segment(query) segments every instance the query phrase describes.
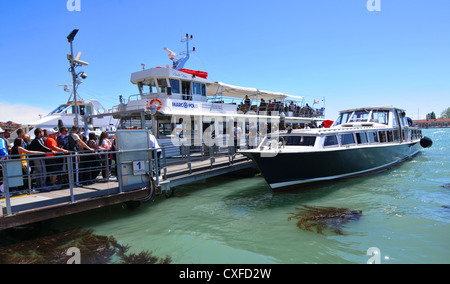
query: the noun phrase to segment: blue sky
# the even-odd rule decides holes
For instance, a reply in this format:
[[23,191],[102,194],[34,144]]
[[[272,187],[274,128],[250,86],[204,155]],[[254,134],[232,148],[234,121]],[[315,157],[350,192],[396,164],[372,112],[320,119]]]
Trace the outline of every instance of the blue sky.
[[325,99],[327,116],[334,120],[339,110],[356,107],[392,104],[406,109],[410,117],[422,116],[432,111],[439,114],[450,105],[450,0],[381,0],[381,12],[369,12],[366,7],[367,0],[355,0],[237,1],[233,0],[219,1],[81,0],[81,12],[69,12],[66,7],[67,0],[41,1],[22,0],[14,1],[3,1],[0,10],[0,43],[1,65],[0,88],[0,121],[12,120],[24,122],[48,112],[67,100],[68,96],[58,84],[71,84],[67,55],[69,51],[68,34],[75,28],[80,30],[74,42],[74,52],[83,51],[82,59],[91,64],[83,69],[89,76],[78,89],[84,99],[98,99],[108,108],[118,104],[118,95],[128,96],[137,93],[137,88],[129,82],[131,73],[141,69],[141,64],[146,64],[147,68],[171,64],[164,47],[168,47],[177,53],[185,49],[180,40],[186,33],[193,34],[196,50],[185,68],[207,71],[210,79],[236,85],[305,96],[310,105],[314,99]]

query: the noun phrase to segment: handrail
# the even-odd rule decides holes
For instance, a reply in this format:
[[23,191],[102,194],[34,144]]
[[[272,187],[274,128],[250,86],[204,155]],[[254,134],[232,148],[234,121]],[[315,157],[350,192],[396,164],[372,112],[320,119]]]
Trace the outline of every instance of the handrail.
[[[109,194],[119,194],[130,190],[125,183],[125,179],[133,178],[133,173],[123,171],[123,166],[132,166],[133,161],[127,160],[127,154],[139,153],[139,157],[144,157],[148,166],[145,175],[150,179],[154,180],[157,187],[169,180],[169,176],[174,176],[178,172],[171,172],[170,168],[175,165],[186,164],[185,171],[192,175],[197,170],[207,167],[214,168],[218,163],[217,158],[228,157],[229,166],[235,162],[236,151],[235,146],[226,146],[222,147],[216,146],[207,147],[176,146],[164,146],[159,149],[127,149],[115,151],[101,151],[82,153],[72,152],[51,157],[43,157],[43,155],[22,155],[8,156],[8,159],[0,161],[0,183],[4,191],[3,196],[5,200],[7,217],[15,214],[11,201],[13,196],[26,194],[30,195],[44,192],[61,190],[65,192],[67,199],[61,198],[60,203],[76,203],[78,199],[79,187],[96,186],[93,184],[109,182],[114,185],[107,189],[96,189],[99,193],[103,190]],[[142,179],[142,188],[151,186],[150,180]],[[168,157],[167,153],[172,152],[176,148],[180,151],[179,155]],[[240,148],[245,148],[245,138]],[[46,181],[55,182],[47,185]],[[162,153],[160,158],[158,152]],[[5,213],[0,212],[0,216]]]

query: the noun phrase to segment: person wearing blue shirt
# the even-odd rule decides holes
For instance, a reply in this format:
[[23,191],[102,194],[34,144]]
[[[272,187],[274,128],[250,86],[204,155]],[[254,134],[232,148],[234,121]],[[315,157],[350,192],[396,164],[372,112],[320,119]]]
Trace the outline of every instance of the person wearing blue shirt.
[[8,155],[8,151],[6,141],[2,138],[0,138],[0,160],[4,160]]

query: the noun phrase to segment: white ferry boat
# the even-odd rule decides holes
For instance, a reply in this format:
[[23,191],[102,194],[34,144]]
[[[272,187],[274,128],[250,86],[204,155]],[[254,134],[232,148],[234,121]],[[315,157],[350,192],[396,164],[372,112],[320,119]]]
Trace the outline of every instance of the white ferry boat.
[[184,66],[193,50],[189,50],[189,41],[193,38],[187,35],[183,40],[187,45],[187,51],[183,53],[184,57],[177,60],[178,55],[167,49],[170,53],[169,58],[174,62],[172,67],[161,67],[146,69],[131,74],[131,82],[137,86],[139,93],[124,100],[114,109],[114,117],[120,120],[119,129],[152,129],[160,145],[219,146],[232,146],[236,141],[238,147],[250,144],[255,148],[259,142],[259,138],[270,132],[288,127],[295,128],[314,123],[320,125],[325,115],[323,107],[319,109],[310,107],[305,102],[303,97],[293,96],[278,92],[271,92],[253,88],[235,86],[221,82],[208,80],[208,72],[185,69]]
[[[118,121],[111,116],[107,116],[108,112],[98,100],[77,100],[78,114],[78,125],[84,127],[83,116],[87,116],[94,115],[94,116],[103,115],[98,117],[92,118],[87,121],[87,124],[93,127],[93,131],[114,131],[118,122]],[[58,128],[62,125],[70,129],[74,125],[75,119],[75,101],[68,101],[67,103],[59,105],[59,106],[47,115],[35,121],[26,124],[29,130],[28,134],[32,137],[34,137],[34,129],[37,128],[47,129],[54,128]]]
[[404,110],[390,106],[360,108],[341,111],[339,116],[332,126],[328,128],[283,131],[267,136],[257,149],[240,151],[241,153],[253,159],[259,168],[267,182],[274,191],[279,191],[297,188],[303,184],[307,183],[372,174],[386,170],[410,158],[419,152],[421,147],[427,148],[431,146],[432,142],[429,138],[423,137],[420,129],[411,126],[413,121],[407,118]]

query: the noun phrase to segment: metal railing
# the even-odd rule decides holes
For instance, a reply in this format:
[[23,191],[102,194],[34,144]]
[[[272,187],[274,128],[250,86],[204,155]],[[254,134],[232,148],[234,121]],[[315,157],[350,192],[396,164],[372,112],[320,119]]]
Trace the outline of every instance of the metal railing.
[[[24,155],[8,156],[8,159],[0,161],[0,207],[4,211],[0,215],[12,215],[19,211],[14,211],[12,201],[17,197],[35,196],[39,193],[57,192],[57,204],[70,202],[74,203],[87,196],[86,192],[92,191],[94,196],[117,194],[132,190],[137,187],[144,188],[149,186],[148,180],[144,179],[137,185],[124,184],[124,180],[135,174],[131,172],[124,172],[122,168],[131,161],[121,160],[121,154],[136,151],[140,153],[146,151],[150,158],[146,160],[148,165],[144,173],[148,177],[154,177],[157,163],[156,158],[152,158],[152,153],[158,151],[154,149],[146,149],[146,150],[136,150],[80,153],[72,152],[68,154],[51,157],[44,157],[40,155]],[[34,202],[27,202],[27,209],[45,206],[49,204],[48,200],[43,200],[38,198],[34,205],[28,205]],[[81,188],[85,189],[81,195]]]
[[[154,186],[158,187],[179,171],[184,171],[188,174],[193,174],[197,168],[205,168],[205,161],[209,161],[208,165],[212,170],[221,156],[228,159],[228,165],[234,165],[237,147],[233,146],[203,146],[164,146],[159,149],[137,149],[129,150],[89,152],[74,152],[49,157],[41,155],[26,155],[8,156],[8,159],[0,161],[0,188],[2,192],[0,196],[0,216],[5,215],[10,216],[21,211],[64,203],[74,203],[87,197],[96,197],[104,195],[120,194],[129,191]],[[57,193],[51,202],[46,199],[38,198],[34,201],[27,200],[27,205],[14,205],[12,201],[18,197],[31,197],[47,192]],[[245,139],[240,148],[247,148]],[[224,164],[224,158],[219,161]],[[172,156],[165,155],[172,152]],[[136,169],[140,161],[139,169]],[[137,162],[135,157],[139,157]]]

